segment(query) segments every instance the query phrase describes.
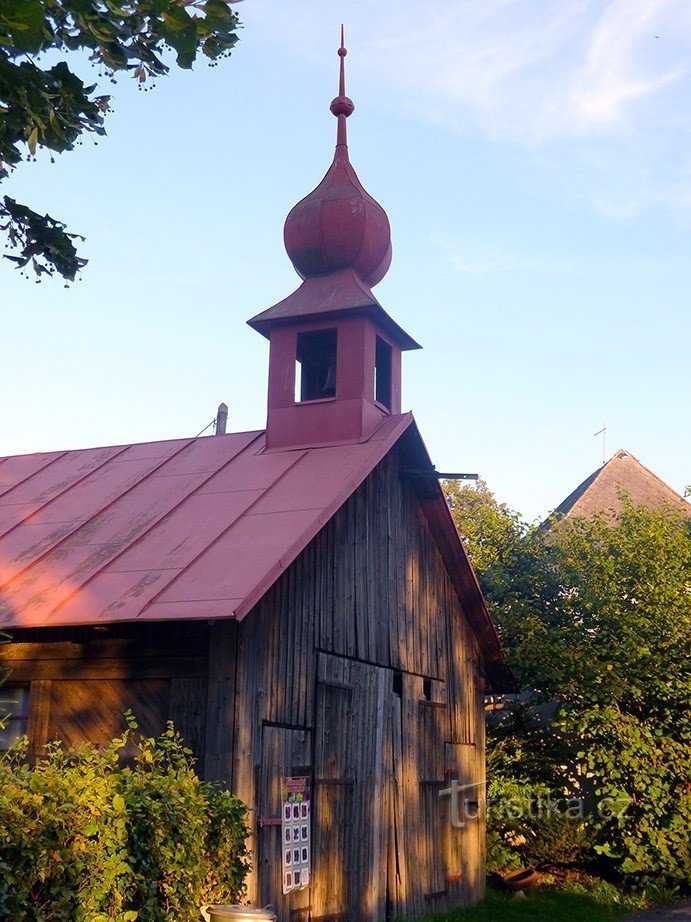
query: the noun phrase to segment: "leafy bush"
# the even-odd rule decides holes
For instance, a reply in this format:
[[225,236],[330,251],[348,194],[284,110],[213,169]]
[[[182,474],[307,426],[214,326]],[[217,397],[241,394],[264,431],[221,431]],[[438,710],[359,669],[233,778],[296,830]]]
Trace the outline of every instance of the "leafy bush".
[[[242,895],[249,862],[246,847],[246,806],[222,788],[197,779],[190,753],[171,724],[159,740],[137,737],[135,720],[129,715],[129,729],[102,751],[88,744],[68,753],[60,743],[53,743],[33,768],[26,760],[26,740],[14,746],[0,762],[0,917],[25,922],[108,922],[169,922],[196,917],[201,903],[237,901]],[[122,751],[136,752],[130,764],[123,764]]]
[[485,485],[475,488],[447,485],[448,500],[524,693],[504,719],[488,727],[488,750],[500,746],[504,760],[501,778],[583,800],[588,849],[582,852],[577,822],[561,828],[557,820],[508,824],[493,829],[490,814],[490,854],[505,862],[514,860],[516,835],[524,836],[523,855],[527,856],[532,839],[534,862],[551,853],[614,873],[642,890],[655,880],[669,887],[691,879],[688,830],[691,826],[691,646],[691,519],[674,509],[636,507],[622,494],[620,511],[559,521],[548,530],[532,529],[511,510],[496,501]]
[[556,795],[547,786],[533,783],[525,779],[502,775],[497,769],[497,749],[490,751],[490,771],[487,790],[487,867],[489,872],[500,872],[522,867],[549,868],[562,868],[577,867],[585,863],[589,851],[592,847],[592,832],[580,813],[570,802]]
[[579,737],[588,747],[577,754],[595,784],[595,792],[601,808],[592,823],[595,834],[595,851],[618,865],[623,873],[638,876],[645,883],[646,877],[671,884],[689,882],[691,878],[691,850],[688,845],[691,826],[691,755],[689,743],[676,740],[662,730],[656,722],[643,720],[620,712],[616,707],[594,706],[581,714],[578,726]]

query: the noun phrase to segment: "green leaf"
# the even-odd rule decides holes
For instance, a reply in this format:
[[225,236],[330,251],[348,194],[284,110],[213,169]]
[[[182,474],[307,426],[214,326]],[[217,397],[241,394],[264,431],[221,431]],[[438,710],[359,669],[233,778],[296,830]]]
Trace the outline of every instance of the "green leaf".
[[34,127],[30,133],[28,137],[27,141],[31,155],[35,155],[37,146],[38,138],[38,128]]

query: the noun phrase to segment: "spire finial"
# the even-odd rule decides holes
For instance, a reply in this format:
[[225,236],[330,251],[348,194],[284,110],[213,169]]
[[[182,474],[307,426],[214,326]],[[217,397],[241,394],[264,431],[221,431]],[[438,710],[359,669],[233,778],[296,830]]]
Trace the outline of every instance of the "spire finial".
[[344,43],[344,25],[341,23],[341,44],[338,50],[338,54],[340,58],[339,92],[339,96],[345,96],[345,64],[344,60],[347,53]]
[[339,85],[339,94],[332,102],[330,106],[330,111],[338,118],[337,137],[337,149],[340,147],[347,148],[346,118],[354,111],[355,106],[351,99],[345,95],[345,57],[347,53],[344,42],[344,27],[342,23],[341,28],[341,42],[338,52],[340,60]]

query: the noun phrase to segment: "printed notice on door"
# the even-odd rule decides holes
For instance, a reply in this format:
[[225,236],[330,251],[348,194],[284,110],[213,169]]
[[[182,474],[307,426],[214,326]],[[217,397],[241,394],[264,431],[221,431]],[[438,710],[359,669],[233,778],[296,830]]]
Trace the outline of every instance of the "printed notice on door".
[[311,854],[310,829],[310,796],[309,779],[305,777],[282,778],[282,852],[283,894],[303,889],[309,886]]

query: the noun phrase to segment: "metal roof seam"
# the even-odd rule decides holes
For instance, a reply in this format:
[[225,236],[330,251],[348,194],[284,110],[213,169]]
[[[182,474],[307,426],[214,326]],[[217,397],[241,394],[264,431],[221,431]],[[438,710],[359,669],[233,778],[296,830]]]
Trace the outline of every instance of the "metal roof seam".
[[[84,521],[80,521],[76,528],[67,534],[63,536],[53,545],[44,552],[36,557],[25,567],[12,575],[12,577],[4,583],[0,585],[0,592],[13,584],[33,567],[62,545],[74,535],[87,525],[92,519],[101,514],[128,493],[149,477],[152,471],[143,476],[122,493],[120,494]],[[96,468],[65,491],[66,493],[79,482],[83,482],[93,473],[101,469],[107,464],[115,458],[119,457],[120,452],[109,459],[104,464]],[[183,451],[189,443],[187,443],[178,451]],[[163,464],[170,458],[166,458],[160,463]],[[180,452],[176,452],[171,458],[176,456]],[[52,615],[56,609],[52,609],[50,614]],[[133,446],[126,446],[124,450],[128,448]],[[5,534],[10,534],[10,530]]]
[[[163,521],[177,509],[186,500],[195,494],[196,488],[184,495],[182,499],[146,529],[132,542],[124,546],[122,552],[116,554],[101,567],[93,573],[79,586],[56,606],[51,611],[48,617],[52,617],[65,605],[96,578],[99,574],[104,572],[123,554],[127,552],[146,536],[149,532]],[[134,489],[144,481],[152,477],[153,471],[139,480],[127,490],[93,516],[100,514]],[[177,452],[166,458],[154,471],[175,458],[196,441],[196,436],[185,443]],[[202,482],[205,483],[221,471],[249,446],[245,445],[241,448],[226,462]],[[251,441],[255,441],[261,436],[257,436]]]
[[250,506],[248,510],[238,514],[218,536],[212,541],[184,567],[180,574],[149,600],[143,608],[140,614],[141,615],[153,604],[157,602],[162,592],[169,589],[177,579],[181,575],[190,568],[233,527],[239,518],[247,516],[250,509],[254,506],[285,476],[307,453],[304,449],[288,468],[266,489],[262,493]]
[[[0,498],[10,492],[18,486],[22,485],[30,480],[31,478],[44,471],[54,463],[69,453],[69,451],[65,451],[58,454],[39,468],[21,480],[0,492]],[[9,461],[10,457],[6,457],[2,461]]]
[[[0,534],[3,538],[19,527],[30,523],[31,518],[41,513],[57,500],[64,496],[72,489],[87,479],[93,474],[100,470],[114,459],[120,456],[128,448],[125,445],[121,450],[105,459],[102,463],[91,469],[81,477],[71,483],[63,490],[50,497],[50,499],[35,509],[24,518]],[[48,465],[40,469],[40,472],[44,471]],[[23,485],[24,481],[14,486]],[[62,457],[66,456],[70,452],[66,452]],[[0,583],[0,589],[4,587]],[[12,504],[2,504],[5,505],[14,505]]]

